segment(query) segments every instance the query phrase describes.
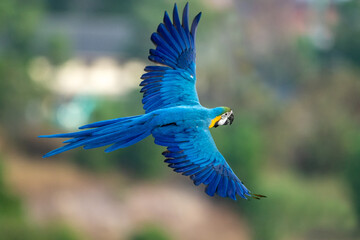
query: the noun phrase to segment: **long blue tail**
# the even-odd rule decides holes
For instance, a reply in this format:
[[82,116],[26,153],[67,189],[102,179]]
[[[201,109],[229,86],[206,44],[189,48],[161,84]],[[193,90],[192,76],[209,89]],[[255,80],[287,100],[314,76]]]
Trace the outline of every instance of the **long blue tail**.
[[76,132],[59,134],[38,136],[41,138],[71,138],[71,139],[64,141],[67,145],[54,150],[44,155],[43,158],[48,157],[82,146],[86,149],[96,148],[113,144],[104,151],[106,152],[110,152],[118,149],[127,147],[140,141],[151,134],[151,128],[147,123],[152,119],[152,115],[148,114],[136,116],[120,118],[96,122],[78,128],[81,129],[92,128],[90,129]]

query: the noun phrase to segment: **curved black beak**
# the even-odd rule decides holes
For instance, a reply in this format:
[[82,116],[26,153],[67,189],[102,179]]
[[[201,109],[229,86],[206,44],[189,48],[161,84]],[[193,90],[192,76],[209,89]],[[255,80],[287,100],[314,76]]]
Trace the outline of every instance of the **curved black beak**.
[[231,114],[226,121],[225,125],[231,125],[234,119],[234,115],[232,111],[231,110]]
[[231,125],[234,119],[234,116],[233,112],[232,112],[228,119],[230,125]]

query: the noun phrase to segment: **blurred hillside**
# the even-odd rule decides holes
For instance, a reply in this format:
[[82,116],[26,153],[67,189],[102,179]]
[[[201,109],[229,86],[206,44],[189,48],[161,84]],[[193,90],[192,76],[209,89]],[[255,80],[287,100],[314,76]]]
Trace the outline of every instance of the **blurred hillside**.
[[[153,47],[149,37],[162,19],[164,10],[172,11],[173,1],[163,0],[150,1],[40,0],[1,0],[0,8],[0,239],[252,239],[267,240],[290,239],[360,239],[360,82],[358,77],[360,60],[360,1],[284,0],[222,1],[208,0],[190,1],[190,16],[203,12],[197,35],[197,88],[202,104],[207,107],[228,106],[236,112],[233,126],[214,129],[212,133],[219,149],[243,182],[254,192],[269,196],[261,201],[232,200],[209,197],[187,179],[172,172],[162,161],[163,148],[154,144],[151,138],[128,148],[105,154],[102,149],[88,150],[77,149],[49,159],[41,159],[42,154],[61,145],[60,141],[37,139],[38,135],[75,130],[78,126],[95,121],[143,113],[138,85],[147,61],[148,50]],[[176,2],[181,9],[186,3],[181,0]]]

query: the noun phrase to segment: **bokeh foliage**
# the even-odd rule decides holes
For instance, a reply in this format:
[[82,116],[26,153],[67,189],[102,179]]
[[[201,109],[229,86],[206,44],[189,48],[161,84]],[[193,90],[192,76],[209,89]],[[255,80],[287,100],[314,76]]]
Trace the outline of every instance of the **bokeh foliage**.
[[42,5],[37,1],[19,1],[5,0],[0,2],[0,37],[1,41],[0,48],[0,109],[1,115],[0,119],[1,123],[11,127],[14,131],[23,124],[25,110],[28,102],[41,92],[40,90],[28,76],[27,71],[27,66],[29,61],[34,54],[33,45],[33,41],[36,28],[42,12]]
[[76,233],[66,226],[59,224],[50,224],[47,226],[38,226],[32,223],[27,217],[22,203],[20,197],[15,195],[11,190],[10,186],[6,182],[4,178],[4,169],[2,156],[0,154],[0,238],[10,240],[44,240],[48,239],[61,240],[76,240],[81,239],[78,233]]
[[[360,58],[360,7],[358,1],[346,1],[336,6],[340,19],[333,29],[333,46],[326,49],[318,49],[309,36],[300,36],[289,39],[279,39],[273,43],[271,51],[259,56],[242,46],[252,45],[241,26],[251,26],[241,21],[241,12],[238,8],[217,10],[199,1],[191,4],[191,14],[201,10],[205,13],[198,29],[198,88],[201,101],[206,107],[221,105],[230,106],[235,112],[234,125],[211,130],[217,145],[234,170],[252,191],[269,196],[267,199],[235,202],[215,198],[215,203],[223,203],[236,210],[240,217],[248,221],[255,240],[290,239],[296,236],[306,239],[330,239],[357,238],[350,234],[360,226],[360,133],[360,96],[359,68]],[[59,1],[53,0],[39,1],[1,0],[0,5],[0,129],[6,138],[16,135],[21,138],[29,127],[26,116],[28,104],[34,101],[41,102],[46,93],[42,85],[32,81],[28,75],[29,61],[39,55],[44,55],[54,66],[63,62],[70,55],[65,36],[55,35],[43,46],[39,47],[35,41],[38,24],[45,13],[85,12],[90,16],[120,15],[129,20],[136,31],[133,40],[125,52],[119,53],[121,61],[137,58],[145,60],[148,49],[153,46],[148,39],[160,20],[164,9],[171,11],[173,2],[163,0],[155,2],[142,0],[130,1],[93,1],[84,10],[81,1]],[[151,179],[164,179],[165,172],[169,172],[160,154],[164,148],[155,145],[150,137],[144,141],[128,148],[104,155],[103,149],[73,151],[64,155],[83,168],[98,172],[117,171],[132,181],[142,178]],[[29,223],[20,197],[12,193],[11,187],[5,183],[0,159],[0,239],[79,239],[76,233],[61,225],[39,227]],[[136,90],[118,98],[96,98],[96,107],[88,122],[131,115],[142,114],[141,95]],[[140,229],[130,239],[169,239],[166,233],[156,227]],[[61,101],[61,97],[49,94],[47,103]],[[55,114],[56,104],[50,105],[48,112]],[[179,9],[186,1],[178,1]]]
[[172,239],[168,233],[162,228],[158,226],[151,224],[153,225],[146,224],[148,225],[144,225],[141,229],[138,229],[137,231],[130,235],[129,240],[170,240]]

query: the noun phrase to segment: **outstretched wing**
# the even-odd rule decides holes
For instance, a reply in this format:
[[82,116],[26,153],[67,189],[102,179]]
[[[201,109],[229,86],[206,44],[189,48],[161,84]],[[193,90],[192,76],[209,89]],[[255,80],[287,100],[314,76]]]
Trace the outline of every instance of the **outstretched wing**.
[[236,200],[236,194],[246,199],[246,195],[254,198],[261,197],[261,195],[253,195],[244,185],[234,173],[224,158],[218,150],[212,137],[209,129],[200,127],[186,128],[176,125],[170,125],[157,128],[152,133],[155,139],[155,143],[162,146],[167,146],[167,150],[163,154],[166,158],[165,162],[169,164],[169,167],[174,168],[174,171],[190,177],[196,186],[202,183],[206,185],[206,193],[212,197],[215,193],[222,197],[229,197]]
[[184,8],[181,25],[176,4],[173,11],[173,21],[172,23],[166,11],[164,15],[164,22],[159,25],[156,32],[153,33],[151,37],[152,42],[156,45],[156,49],[150,49],[149,61],[150,60],[163,66],[148,66],[144,69],[147,73],[143,74],[141,78],[143,80],[139,85],[144,87],[140,91],[144,93],[142,102],[144,105],[143,107],[146,113],[163,108],[182,105],[199,105],[199,101],[196,90],[195,84],[196,80],[195,71],[195,57],[196,53],[195,44],[195,40],[196,30],[201,16],[201,12],[195,17],[189,31],[188,16],[188,3]]

